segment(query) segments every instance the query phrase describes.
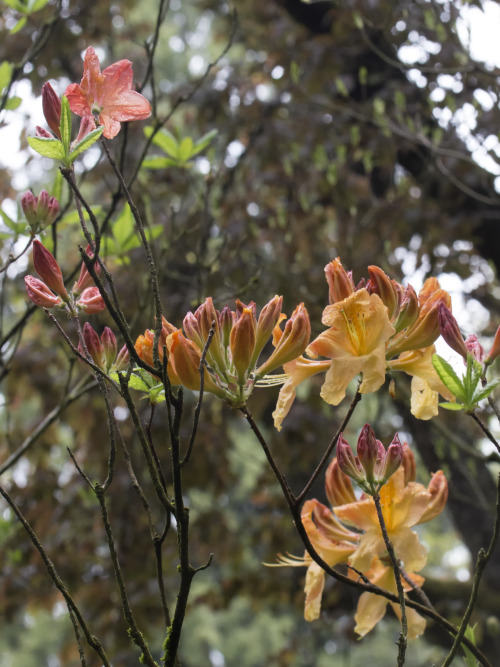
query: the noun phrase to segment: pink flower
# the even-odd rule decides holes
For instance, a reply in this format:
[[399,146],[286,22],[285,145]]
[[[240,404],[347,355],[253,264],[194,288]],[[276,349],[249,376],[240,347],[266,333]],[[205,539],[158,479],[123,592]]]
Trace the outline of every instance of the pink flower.
[[108,67],[101,73],[99,59],[92,47],[87,47],[84,59],[84,73],[80,84],[70,84],[65,92],[71,109],[75,114],[83,117],[92,116],[95,112],[104,128],[103,135],[109,139],[115,138],[120,129],[120,122],[145,119],[151,115],[151,106],[144,96],[132,89],[133,80],[132,65],[129,60],[121,60]]
[[28,297],[35,305],[50,309],[62,305],[63,303],[62,299],[51,291],[44,282],[28,274],[24,279]]

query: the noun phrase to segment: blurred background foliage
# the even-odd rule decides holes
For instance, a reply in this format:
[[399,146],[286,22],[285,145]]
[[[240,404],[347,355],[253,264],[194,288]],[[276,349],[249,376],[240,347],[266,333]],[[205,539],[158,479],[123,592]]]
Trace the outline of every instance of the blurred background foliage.
[[[500,241],[499,154],[498,67],[471,52],[467,25],[481,14],[481,1],[363,0],[303,3],[298,0],[257,0],[232,4],[219,0],[169,1],[160,30],[152,80],[143,91],[184,154],[177,164],[164,165],[172,155],[153,145],[131,191],[152,233],[166,319],[179,326],[185,313],[211,295],[218,309],[238,298],[262,306],[276,293],[284,295],[285,313],[303,300],[310,312],[314,336],[322,330],[321,313],[329,298],[322,268],[338,255],[359,281],[375,263],[398,280],[409,279],[417,289],[429,275],[437,275],[450,292],[464,332],[491,337],[500,321]],[[384,666],[393,661],[397,626],[390,613],[370,636],[355,644],[353,615],[358,595],[328,581],[321,619],[310,625],[302,619],[304,570],[263,568],[278,552],[303,553],[280,492],[244,419],[211,397],[205,399],[194,456],[185,471],[186,496],[192,511],[192,557],[199,566],[214,552],[213,564],[195,578],[181,650],[183,666]],[[107,463],[107,433],[104,408],[96,391],[74,402],[2,478],[42,541],[80,607],[119,666],[137,665],[137,653],[130,647],[109,562],[98,506],[66,454],[68,445],[91,480],[104,477]],[[0,62],[23,63],[11,91],[24,102],[1,116],[0,195],[2,209],[15,218],[21,192],[59,189],[56,165],[30,151],[25,140],[41,120],[40,86],[49,79],[58,93],[81,78],[83,50],[93,44],[104,67],[123,57],[133,61],[137,88],[145,77],[158,9],[156,0],[63,1],[59,11],[51,0],[12,35],[21,13],[2,2]],[[490,537],[498,465],[484,459],[491,452],[471,419],[443,414],[431,422],[417,422],[408,412],[409,385],[398,376],[395,400],[384,389],[363,399],[345,435],[353,443],[366,420],[386,444],[398,429],[420,458],[419,479],[427,483],[430,472],[443,468],[450,482],[449,508],[444,518],[420,529],[430,554],[425,589],[439,611],[459,620],[469,595],[471,562]],[[86,370],[74,361],[43,313],[28,307],[22,282],[29,265],[25,256],[1,275],[1,352],[0,461],[6,461]],[[0,649],[2,665],[69,667],[80,664],[69,620],[39,557],[7,508],[0,512]],[[77,164],[77,178],[101,222],[112,209],[105,251],[135,337],[153,325],[153,307],[143,251],[127,233],[125,201],[97,145]],[[300,491],[347,410],[347,402],[334,409],[319,399],[319,379],[303,386],[280,435],[270,425],[278,389],[261,389],[250,403],[293,490]],[[110,513],[134,611],[157,656],[164,636],[148,524],[120,456],[109,496]],[[500,558],[491,561],[473,620],[480,643],[491,656],[500,651]],[[66,188],[61,193],[62,220],[44,234],[68,277],[77,269],[82,238]],[[155,119],[125,127],[110,146],[129,181],[146,146],[145,126],[154,126]],[[429,665],[441,659],[450,640],[440,629],[429,625],[424,640],[409,647],[407,666]],[[151,489],[125,408],[117,401],[117,414],[145,490]],[[165,581],[171,604],[177,587],[175,536],[165,542]],[[150,427],[161,462],[167,463],[166,413],[160,405]],[[5,227],[0,240],[2,261],[25,245],[27,238],[13,239]],[[26,60],[45,21],[52,31],[40,52]],[[187,397],[183,427],[184,442],[190,434],[194,397]],[[211,131],[210,140],[191,160],[189,148]],[[111,322],[105,312],[90,321],[99,332]],[[321,476],[310,495],[326,502]],[[138,401],[144,421],[150,418],[149,407]],[[100,664],[89,654],[88,666]]]

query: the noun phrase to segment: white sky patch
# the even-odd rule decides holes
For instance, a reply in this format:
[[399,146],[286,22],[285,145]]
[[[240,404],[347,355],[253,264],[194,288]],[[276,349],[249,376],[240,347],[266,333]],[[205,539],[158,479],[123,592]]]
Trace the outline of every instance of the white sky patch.
[[461,10],[461,18],[457,23],[458,35],[465,46],[469,49],[471,54],[474,59],[481,61],[490,66],[500,66],[500,45],[498,37],[500,26],[500,5],[495,2],[490,1],[483,4],[483,11],[477,7],[471,7],[463,6]]

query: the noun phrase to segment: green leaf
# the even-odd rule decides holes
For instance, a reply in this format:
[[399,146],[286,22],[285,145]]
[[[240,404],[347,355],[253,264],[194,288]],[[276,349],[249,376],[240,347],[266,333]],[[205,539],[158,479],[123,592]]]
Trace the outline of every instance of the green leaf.
[[12,71],[13,65],[5,60],[0,66],[0,91],[3,91],[7,87],[10,82],[11,78]]
[[472,397],[471,401],[475,404],[479,403],[482,400],[488,397],[500,382],[500,378],[496,378],[485,386],[480,388],[475,391]]
[[[465,654],[465,660],[467,667],[479,667],[479,663],[480,664],[470,650],[462,643],[462,647]],[[465,637],[470,640],[475,647],[476,645],[475,632],[476,624],[472,628],[469,624],[465,632]]]
[[434,354],[432,357],[432,362],[435,369],[443,383],[452,393],[457,398],[464,402],[466,396],[464,387],[461,381],[450,364],[444,360],[441,356]]
[[[171,133],[166,129],[162,129],[155,134],[152,140],[152,143],[160,148],[168,155],[177,159],[179,152],[179,143],[172,133]],[[145,136],[149,139],[152,135],[154,131],[154,127],[146,127],[144,130]]]
[[41,155],[48,158],[64,160],[66,154],[65,153],[63,145],[58,139],[43,138],[37,137],[28,137],[27,140],[29,145],[37,152]]
[[6,103],[4,108],[7,110],[14,110],[19,107],[23,99],[17,96],[12,96],[14,97],[9,98]]
[[44,7],[48,4],[48,0],[30,0],[29,5],[29,10],[30,12],[34,12],[38,11]]
[[191,137],[186,137],[182,139],[180,144],[178,154],[178,158],[180,162],[184,163],[188,161],[192,155],[193,145],[193,141]]
[[18,0],[3,0],[4,4],[5,4],[9,7],[21,13],[25,13],[26,12],[26,8],[23,4],[23,3]]
[[69,159],[71,163],[76,159],[76,157],[89,148],[99,139],[102,134],[104,127],[102,126],[97,128],[89,133],[79,142],[75,146],[69,156]]
[[[5,225],[17,235],[25,233],[26,227],[26,222],[16,222],[5,213],[1,207],[0,209],[0,216]],[[10,238],[13,234],[7,234],[7,237]]]
[[464,406],[462,403],[458,403],[446,402],[444,403],[439,403],[439,407],[452,411],[457,411],[464,410]]
[[64,148],[65,156],[69,154],[70,150],[71,136],[71,112],[68,100],[64,94],[61,100],[61,111],[60,122],[59,127],[61,136],[61,140]]
[[165,401],[165,391],[163,385],[160,384],[150,390],[149,395],[149,399],[151,404],[157,404]]
[[9,32],[12,36],[13,35],[20,31],[26,25],[27,21],[27,17],[23,16],[10,30]]
[[190,156],[194,156],[198,154],[208,146],[211,142],[218,134],[218,130],[215,129],[208,132],[199,139],[195,143]]
[[145,159],[142,164],[142,167],[146,168],[155,169],[161,169],[172,166],[178,166],[178,161],[171,158],[155,157],[151,157]]
[[130,238],[134,238],[135,234],[134,221],[130,207],[127,202],[123,208],[121,215],[118,218],[112,225],[112,233],[117,245],[117,247],[123,250],[126,249],[130,242]]

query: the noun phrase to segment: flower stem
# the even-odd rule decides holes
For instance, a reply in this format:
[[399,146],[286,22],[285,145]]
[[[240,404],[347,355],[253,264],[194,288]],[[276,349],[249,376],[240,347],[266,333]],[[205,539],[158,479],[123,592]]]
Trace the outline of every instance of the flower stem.
[[391,542],[389,538],[382,510],[379,493],[377,491],[373,496],[376,508],[377,514],[383,537],[391,562],[394,573],[401,611],[401,631],[399,637],[398,645],[399,649],[397,663],[398,667],[404,666],[407,642],[408,628],[406,612],[405,597],[401,578],[401,574],[398,562]]

